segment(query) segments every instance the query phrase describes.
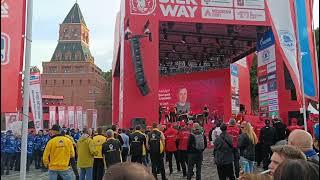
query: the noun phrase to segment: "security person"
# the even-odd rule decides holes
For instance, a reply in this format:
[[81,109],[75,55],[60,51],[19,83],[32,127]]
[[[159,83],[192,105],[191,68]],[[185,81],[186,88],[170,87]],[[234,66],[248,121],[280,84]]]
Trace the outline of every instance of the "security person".
[[122,162],[121,158],[121,154],[122,146],[119,140],[114,138],[114,131],[110,129],[106,132],[107,137],[107,141],[102,144],[102,153],[104,157],[106,166],[108,168],[114,164]]
[[130,146],[131,162],[135,162],[143,164],[142,163],[143,155],[143,151],[144,147],[146,144],[146,138],[145,134],[141,132],[141,127],[142,126],[138,125],[135,127],[135,131],[131,134],[130,139]]
[[157,128],[157,124],[155,123],[153,123],[153,130],[148,134],[147,139],[147,146],[146,146],[149,150],[152,166],[152,173],[154,176],[156,180],[157,178],[157,169],[161,174],[162,180],[166,180],[165,170],[164,167],[164,163],[163,159],[164,155],[165,137],[163,133]]

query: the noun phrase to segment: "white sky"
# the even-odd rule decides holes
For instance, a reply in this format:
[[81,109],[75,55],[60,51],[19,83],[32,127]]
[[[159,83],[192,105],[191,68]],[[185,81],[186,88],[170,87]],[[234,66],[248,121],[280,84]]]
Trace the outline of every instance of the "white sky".
[[[111,69],[113,52],[114,27],[115,23],[116,15],[120,8],[120,0],[78,0],[79,5],[83,14],[86,23],[90,31],[90,49],[92,54],[95,58],[95,63],[104,71]],[[32,55],[31,66],[38,66],[42,71],[42,61],[50,61],[52,55],[57,44],[59,28],[59,24],[63,21],[67,14],[77,0],[34,0],[33,3],[33,32]],[[313,11],[314,17],[315,27],[319,27],[319,0],[314,0],[314,7]]]

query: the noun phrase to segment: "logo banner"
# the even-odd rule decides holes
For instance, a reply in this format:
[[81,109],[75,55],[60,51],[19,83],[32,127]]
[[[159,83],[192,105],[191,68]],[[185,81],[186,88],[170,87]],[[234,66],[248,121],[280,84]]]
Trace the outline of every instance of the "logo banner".
[[59,115],[58,124],[61,126],[68,126],[64,123],[66,123],[65,118],[65,107],[63,106],[59,106],[58,109],[58,117]]
[[25,24],[26,4],[26,0],[1,0],[1,112],[17,112],[20,108],[22,101],[21,89],[22,85],[22,77],[20,73],[22,70],[24,54],[24,40],[23,36],[25,33]]
[[31,108],[34,120],[34,123],[36,131],[37,132],[41,129],[43,129],[43,118],[42,99],[40,85],[41,81],[40,80],[40,73],[38,72],[34,73],[31,73],[30,76],[30,96]]
[[56,125],[56,106],[49,106],[49,128],[51,128],[55,123]]
[[97,111],[95,108],[93,111],[92,127],[95,131],[97,128]]
[[83,119],[83,125],[84,127],[88,127],[87,118],[87,113],[85,109],[83,112],[83,117],[82,115]]
[[80,131],[81,130],[83,129],[83,119],[82,115],[83,111],[82,110],[82,106],[76,106],[77,123],[78,124],[77,127]]
[[68,106],[68,113],[69,127],[70,129],[75,128],[75,117],[74,106]]
[[275,39],[277,44],[280,48],[280,52],[289,71],[294,83],[297,92],[297,96],[300,100],[301,96],[301,93],[298,64],[297,63],[297,43],[295,35],[294,22],[293,18],[295,14],[291,12],[292,4],[289,0],[283,0],[279,1],[271,0],[267,0],[267,5],[269,9],[270,17],[272,21],[272,29],[275,35]]
[[6,130],[6,131],[10,130],[15,134],[21,135],[22,125],[22,121],[19,120],[19,113],[5,113]]
[[313,40],[312,25],[312,16],[310,12],[311,8],[308,0],[295,0],[295,4],[297,23],[298,33],[299,45],[300,49],[302,66],[301,65],[302,70],[303,80],[304,92],[306,96],[318,102],[318,96],[317,91],[318,93],[317,84],[318,86],[316,71],[316,59],[314,49],[315,49]]

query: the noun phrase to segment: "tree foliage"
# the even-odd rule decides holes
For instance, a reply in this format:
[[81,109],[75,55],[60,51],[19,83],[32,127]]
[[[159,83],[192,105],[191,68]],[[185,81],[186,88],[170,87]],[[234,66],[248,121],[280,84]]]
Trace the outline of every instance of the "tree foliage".
[[257,70],[257,56],[255,55],[253,59],[253,63],[250,70],[250,85],[251,101],[252,111],[258,110],[258,87]]

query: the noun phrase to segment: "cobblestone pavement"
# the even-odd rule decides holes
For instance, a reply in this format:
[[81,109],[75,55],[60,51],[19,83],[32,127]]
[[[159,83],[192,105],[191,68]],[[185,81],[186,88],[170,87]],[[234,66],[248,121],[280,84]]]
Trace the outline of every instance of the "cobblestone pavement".
[[[202,179],[205,180],[218,180],[218,176],[216,167],[213,161],[212,154],[212,149],[206,149],[204,153],[204,157],[202,169]],[[26,180],[47,180],[48,178],[48,172],[43,172],[39,170],[34,169],[34,164],[30,167],[30,171],[31,172],[27,173],[27,177]],[[167,178],[170,180],[183,180],[187,179],[182,177],[182,172],[177,173],[176,167],[175,160],[173,160],[173,172],[170,176],[169,173],[168,163],[165,164]],[[10,171],[10,175],[6,176],[1,176],[1,180],[18,180],[19,178],[19,172],[15,171]],[[160,175],[158,175],[158,179],[161,179]],[[261,171],[261,169],[256,169],[257,171]],[[192,178],[195,179],[195,177]]]

